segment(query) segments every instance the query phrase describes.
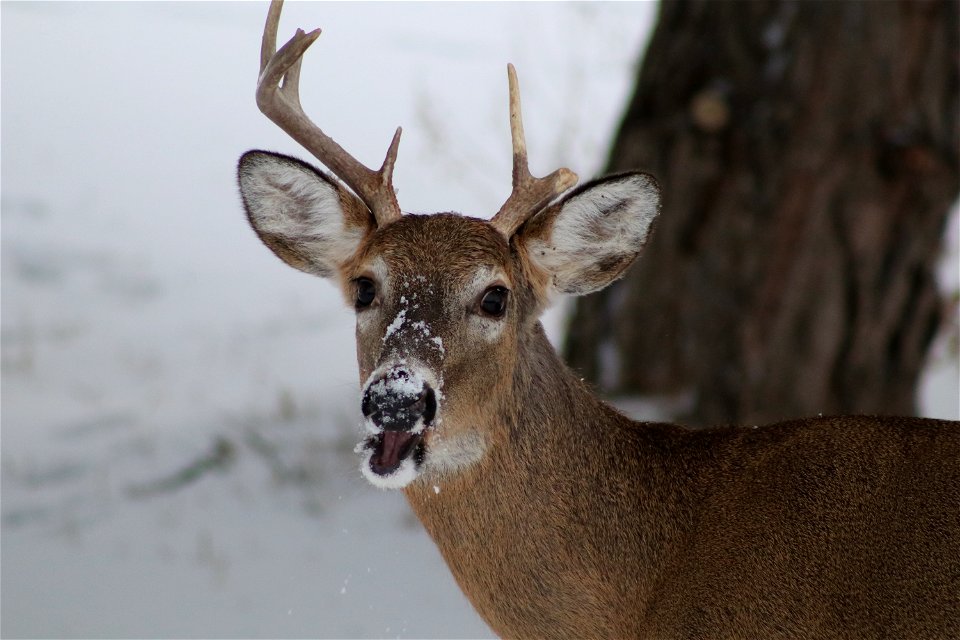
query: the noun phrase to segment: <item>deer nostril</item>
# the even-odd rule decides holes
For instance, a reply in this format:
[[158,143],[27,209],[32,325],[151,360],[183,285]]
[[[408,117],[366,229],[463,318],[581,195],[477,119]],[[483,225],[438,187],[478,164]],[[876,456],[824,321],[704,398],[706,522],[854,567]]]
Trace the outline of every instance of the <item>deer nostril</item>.
[[435,417],[437,408],[436,396],[434,390],[429,386],[425,386],[425,408],[423,413],[423,417],[425,424],[430,425]]
[[390,371],[367,387],[361,401],[361,410],[364,416],[379,428],[390,431],[414,430],[430,424],[436,414],[437,404],[434,391],[420,376],[400,369]]
[[362,414],[365,418],[370,416],[374,409],[373,404],[371,400],[371,395],[369,389],[362,395],[361,408]]

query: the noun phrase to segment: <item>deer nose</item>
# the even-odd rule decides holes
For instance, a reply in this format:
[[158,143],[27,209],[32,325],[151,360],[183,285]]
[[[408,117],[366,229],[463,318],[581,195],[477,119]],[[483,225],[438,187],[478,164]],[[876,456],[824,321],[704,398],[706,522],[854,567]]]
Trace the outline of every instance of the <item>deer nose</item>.
[[435,392],[420,376],[401,368],[394,368],[376,380],[367,385],[362,398],[361,408],[363,415],[377,427],[386,431],[420,431],[431,423],[436,412],[436,399]]

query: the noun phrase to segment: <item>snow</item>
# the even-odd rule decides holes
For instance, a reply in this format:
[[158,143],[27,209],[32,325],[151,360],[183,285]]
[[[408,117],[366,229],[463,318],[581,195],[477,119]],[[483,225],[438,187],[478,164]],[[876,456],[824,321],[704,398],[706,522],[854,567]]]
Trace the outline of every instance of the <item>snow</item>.
[[958,351],[960,347],[960,202],[956,202],[950,213],[945,233],[945,242],[940,257],[936,275],[942,294],[950,301],[946,314],[946,328],[940,332],[930,350],[926,367],[923,372],[919,386],[918,399],[921,415],[956,420],[960,420],[960,367],[958,363]]
[[373,472],[370,463],[370,459],[373,455],[373,450],[369,449],[363,457],[359,467],[363,477],[375,487],[386,490],[402,489],[415,480],[421,474],[412,456],[402,461],[399,468],[387,475],[380,475]]
[[[352,312],[331,284],[291,270],[262,245],[246,224],[236,187],[235,162],[249,148],[269,149],[310,160],[310,156],[257,111],[253,97],[266,3],[2,3],[2,60],[2,624],[3,637],[483,637],[491,634],[463,597],[434,546],[397,493],[374,490],[358,471],[359,399]],[[596,173],[631,87],[632,68],[656,9],[646,4],[387,4],[289,3],[280,24],[284,41],[298,27],[324,29],[304,62],[301,93],[306,112],[363,162],[378,167],[396,125],[405,127],[394,180],[404,211],[459,211],[489,217],[509,194],[511,166],[505,67],[512,61],[519,71],[532,172],[540,176],[565,165],[586,178]],[[549,333],[558,336],[565,304],[545,318]]]
[[417,370],[409,369],[391,369],[386,376],[369,386],[368,391],[380,395],[396,395],[417,398],[423,390],[426,382]]
[[382,341],[385,342],[396,332],[401,329],[406,317],[407,308],[401,308],[391,323],[386,328]]
[[[362,390],[365,397],[368,393],[380,397],[389,396],[405,397],[412,402],[419,398],[426,387],[430,386],[421,374],[419,367],[392,365],[384,371],[380,368],[372,374]],[[382,428],[369,417],[364,420],[364,429],[367,434],[375,435],[382,432]],[[409,430],[412,434],[420,434],[427,428],[422,415],[416,422]],[[397,415],[380,412],[378,416],[381,423],[388,425],[396,419]]]

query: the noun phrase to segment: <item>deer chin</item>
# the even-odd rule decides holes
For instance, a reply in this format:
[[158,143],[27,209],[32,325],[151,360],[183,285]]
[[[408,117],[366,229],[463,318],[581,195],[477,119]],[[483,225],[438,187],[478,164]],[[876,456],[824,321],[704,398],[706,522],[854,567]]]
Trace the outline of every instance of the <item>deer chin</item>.
[[357,450],[362,456],[360,468],[365,478],[375,486],[385,489],[397,489],[404,488],[419,476],[426,451],[422,432],[406,431],[382,431],[368,437],[358,445]]
[[365,429],[367,437],[356,446],[355,452],[361,456],[360,469],[365,478],[376,487],[384,489],[402,489],[421,476],[429,477],[431,481],[438,481],[448,476],[462,472],[480,462],[488,452],[489,444],[479,431],[470,430],[456,435],[448,435],[443,428],[435,429],[433,424],[413,430],[388,432],[374,428],[368,421]]
[[386,489],[397,489],[405,487],[420,474],[426,453],[425,431],[431,426],[424,417],[420,417],[411,428],[402,430],[386,430],[376,425],[369,419],[364,422],[366,437],[358,445],[356,450],[361,456],[361,473],[375,486]]

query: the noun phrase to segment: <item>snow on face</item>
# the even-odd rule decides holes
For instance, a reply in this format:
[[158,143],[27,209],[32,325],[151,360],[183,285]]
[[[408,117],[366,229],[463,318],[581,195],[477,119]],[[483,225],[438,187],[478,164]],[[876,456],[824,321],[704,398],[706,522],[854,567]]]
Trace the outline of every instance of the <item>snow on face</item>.
[[[362,389],[362,397],[370,396],[377,397],[395,397],[406,398],[413,402],[419,397],[425,388],[437,389],[433,385],[429,384],[421,373],[421,368],[408,368],[403,361],[385,369],[381,367],[369,377]],[[364,420],[364,430],[367,434],[376,435],[380,433],[396,419],[395,415],[381,413],[377,416],[381,424],[377,424],[369,417]],[[422,415],[408,431],[414,434],[420,434],[427,428]],[[436,398],[438,392],[434,391]]]
[[[423,313],[425,298],[436,296],[436,285],[422,274],[405,275],[391,274],[380,259],[374,273],[380,284],[384,302],[379,316],[366,312],[358,315],[367,316],[359,330],[371,331],[375,325],[383,329],[378,341],[382,346],[381,360],[362,386],[364,397],[388,397],[417,399],[426,387],[433,389],[438,404],[431,425],[426,425],[422,417],[403,429],[417,436],[430,429],[419,464],[411,457],[403,461],[397,470],[386,476],[374,473],[371,467],[376,439],[399,415],[372,414],[362,423],[366,440],[357,447],[364,476],[379,488],[403,488],[423,473],[434,479],[446,474],[457,472],[476,463],[485,455],[487,444],[482,434],[474,429],[459,433],[448,433],[443,424],[442,397],[442,366],[449,352],[441,336],[435,335],[430,316]],[[489,287],[506,285],[510,282],[500,268],[480,265],[459,288],[458,294],[442,303],[450,309],[470,309]],[[501,339],[505,321],[469,312],[463,320],[468,338],[489,344]],[[401,416],[409,423],[413,416]],[[433,359],[439,354],[439,362]]]
[[[433,390],[432,399],[436,404],[430,427],[439,425],[439,415],[442,402],[441,384],[432,371],[417,360],[403,358],[393,360],[375,370],[368,378],[362,388],[362,397],[397,398],[415,400],[427,389]],[[401,419],[401,413],[386,415],[379,413],[374,421],[373,414],[365,419],[363,426],[364,438],[354,450],[361,458],[360,467],[363,474],[373,485],[383,489],[400,489],[413,482],[421,473],[421,466],[413,454],[402,460],[398,468],[386,475],[375,473],[372,468],[372,460],[382,442],[381,436],[393,420]],[[415,436],[422,434],[427,428],[424,416],[420,414],[412,426],[402,430]]]
[[415,480],[419,475],[419,470],[416,463],[412,457],[405,459],[397,470],[390,474],[385,476],[374,473],[371,467],[371,459],[374,454],[374,449],[365,448],[361,442],[356,448],[356,452],[361,454],[360,471],[369,482],[380,489],[402,489]]
[[382,340],[384,342],[400,329],[405,321],[407,309],[402,307],[386,330]]
[[[381,342],[385,344],[396,335],[402,344],[402,350],[407,351],[425,346],[436,349],[442,358],[446,353],[442,339],[434,335],[433,330],[429,323],[423,320],[412,320],[411,317],[421,306],[419,298],[422,294],[430,295],[434,293],[433,286],[428,284],[425,277],[419,274],[412,277],[399,279],[399,286],[404,293],[400,295],[396,313],[384,331]],[[381,260],[379,265],[380,280],[389,292],[392,285],[385,276],[386,269]]]
[[392,366],[385,376],[373,383],[368,385],[366,391],[381,395],[391,394],[401,396],[414,397],[418,395],[424,387],[424,380],[421,374],[416,370],[409,370],[404,369],[404,374],[400,376],[397,372],[401,369]]

